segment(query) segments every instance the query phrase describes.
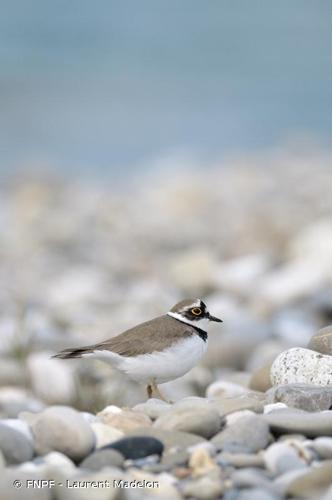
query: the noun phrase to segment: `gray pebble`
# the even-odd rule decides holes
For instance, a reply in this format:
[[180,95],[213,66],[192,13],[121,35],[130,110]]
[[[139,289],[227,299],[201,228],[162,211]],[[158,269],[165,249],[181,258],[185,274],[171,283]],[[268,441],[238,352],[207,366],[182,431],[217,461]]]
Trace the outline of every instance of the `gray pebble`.
[[332,436],[332,411],[328,411],[313,413],[306,412],[298,409],[280,409],[267,414],[262,417],[270,426],[273,432],[278,434],[291,433],[298,433],[303,434],[308,437],[328,436]]
[[19,464],[23,462],[31,460],[33,456],[33,447],[30,441],[20,432],[4,424],[0,423],[0,449],[4,457],[7,464],[10,465]]
[[154,423],[154,427],[169,430],[177,430],[191,433],[208,439],[215,435],[221,428],[222,420],[217,411],[213,408],[202,407],[192,408],[188,407],[186,408],[176,407],[168,411],[158,418]]
[[280,500],[282,497],[277,493],[267,489],[260,487],[256,487],[258,488],[253,488],[242,490],[236,498],[236,500]]
[[332,459],[332,437],[319,437],[312,441],[310,447],[314,449],[314,451],[318,454],[321,459]]
[[148,416],[153,420],[157,419],[159,417],[173,407],[168,403],[159,399],[151,398],[145,402],[137,405],[133,407],[133,410],[137,412],[138,411],[143,413]]
[[240,452],[248,450],[248,452],[256,452],[266,447],[271,439],[269,431],[269,426],[265,420],[260,416],[253,415],[240,418],[234,424],[230,425],[213,437],[212,442],[214,444],[220,449],[227,451]]
[[75,461],[79,461],[86,457],[94,447],[95,443],[95,438],[92,429],[79,412],[69,407],[53,406],[34,416],[29,416],[31,428],[35,439],[35,447],[36,451],[39,455],[43,455],[53,451],[59,451]]
[[286,384],[271,388],[266,394],[268,404],[269,403],[274,403],[281,402],[285,404],[289,407],[301,409],[307,411],[320,411],[329,410],[332,405],[332,387],[324,387],[308,384],[303,384],[295,383],[293,384]]
[[130,433],[128,433],[126,437],[133,436],[149,436],[154,437],[158,439],[163,443],[165,447],[165,451],[172,449],[178,449],[180,450],[189,448],[199,443],[205,442],[204,438],[200,437],[200,436],[181,431],[160,429],[153,427],[148,427],[146,428],[140,428],[136,429]]
[[112,449],[102,449],[94,452],[84,459],[80,464],[80,468],[83,468],[96,471],[101,469],[107,466],[122,467],[124,462],[124,458],[121,453],[116,450]]

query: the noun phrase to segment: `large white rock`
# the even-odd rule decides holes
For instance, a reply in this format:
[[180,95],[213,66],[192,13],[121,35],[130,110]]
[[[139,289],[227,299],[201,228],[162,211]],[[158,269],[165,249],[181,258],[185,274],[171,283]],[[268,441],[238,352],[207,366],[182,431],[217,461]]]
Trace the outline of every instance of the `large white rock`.
[[296,347],[287,350],[283,352],[276,358],[271,367],[271,381],[273,385],[300,383],[324,386],[332,384],[332,356],[322,354],[305,348]]

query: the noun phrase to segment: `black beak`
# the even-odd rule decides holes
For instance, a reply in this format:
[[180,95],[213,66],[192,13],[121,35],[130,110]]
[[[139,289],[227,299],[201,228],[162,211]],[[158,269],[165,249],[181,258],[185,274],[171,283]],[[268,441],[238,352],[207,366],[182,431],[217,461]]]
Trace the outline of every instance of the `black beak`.
[[206,315],[209,320],[210,321],[219,322],[223,322],[222,320],[214,316],[213,317],[210,313],[206,313],[208,314]]

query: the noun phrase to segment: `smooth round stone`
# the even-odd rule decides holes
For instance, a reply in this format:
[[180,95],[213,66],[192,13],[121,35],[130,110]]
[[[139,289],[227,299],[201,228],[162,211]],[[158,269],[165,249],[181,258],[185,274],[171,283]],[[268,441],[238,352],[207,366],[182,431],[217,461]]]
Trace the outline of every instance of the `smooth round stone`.
[[332,483],[332,460],[327,460],[310,470],[309,470],[302,475],[292,481],[288,486],[286,491],[288,495],[303,498],[320,498]]
[[234,500],[281,500],[282,497],[276,492],[274,492],[265,488],[254,487],[249,489],[242,490],[239,494]]
[[45,464],[53,469],[57,470],[59,469],[64,470],[68,473],[76,471],[76,467],[72,460],[70,460],[67,456],[62,453],[56,452],[51,452],[41,457],[37,457],[33,462],[40,464]]
[[96,471],[108,466],[118,467],[122,467],[124,460],[124,456],[120,452],[115,449],[108,448],[106,449],[102,449],[94,452],[84,459],[80,464],[80,468],[85,468],[91,470],[96,470]]
[[0,422],[0,450],[2,453],[7,464],[9,465],[13,465],[28,461],[32,459],[34,453],[32,443],[20,432]]
[[285,384],[270,389],[266,395],[267,402],[272,403],[281,402],[292,408],[296,408],[312,412],[328,410],[332,407],[332,387],[324,387],[306,384]]
[[294,469],[304,469],[307,465],[306,461],[301,457],[295,447],[290,444],[286,442],[277,442],[279,443],[274,443],[270,446],[264,451],[264,459],[267,469],[271,472],[278,475]]
[[224,489],[223,484],[221,478],[217,478],[206,475],[197,479],[190,480],[181,485],[181,491],[184,496],[201,500],[211,500],[219,498],[223,495]]
[[116,450],[122,454],[125,459],[130,459],[135,460],[146,457],[152,455],[160,455],[163,453],[164,447],[163,443],[158,439],[154,437],[146,436],[133,436],[131,437],[126,437],[114,442],[106,447],[102,448],[102,450],[111,449]]
[[216,445],[217,448],[226,451],[245,452],[254,453],[266,447],[271,439],[269,431],[269,426],[262,416],[252,415],[254,416],[246,416],[238,420],[233,424],[227,427],[212,438],[212,443]]
[[126,434],[138,428],[146,427],[150,427],[152,423],[149,417],[143,413],[130,410],[122,410],[119,412],[115,412],[111,409],[107,408],[96,415],[101,419],[101,421],[104,423],[125,433]]
[[205,439],[200,436],[181,431],[173,431],[153,427],[145,428],[137,429],[131,433],[126,436],[135,436],[154,437],[158,439],[162,442],[165,447],[165,451],[168,451],[172,449],[187,449],[197,444],[206,442]]
[[328,436],[332,436],[332,411],[328,411],[313,413],[306,412],[298,409],[282,409],[280,410],[276,410],[267,414],[262,417],[268,424],[274,433],[279,434],[283,434],[287,433],[294,434],[302,434],[308,437]]
[[308,349],[319,352],[326,355],[332,355],[332,325],[330,325],[321,329],[316,333],[312,337],[308,344]]
[[141,412],[148,416],[150,419],[155,420],[169,410],[172,406],[168,403],[159,399],[151,398],[146,401],[145,403],[141,403],[133,407],[134,412]]
[[262,413],[264,408],[264,396],[259,396],[255,393],[250,392],[248,394],[237,397],[224,397],[212,400],[215,408],[219,411],[220,415],[224,416],[240,411],[244,410],[248,410],[252,411],[256,413]]
[[16,418],[20,412],[25,411],[37,412],[42,410],[45,406],[43,403],[34,398],[26,391],[20,388],[16,387],[0,387],[0,417],[5,418]]
[[28,424],[25,422],[19,419],[3,419],[2,418],[1,423],[21,433],[33,444],[33,436],[30,428]]
[[236,397],[240,396],[245,395],[249,392],[249,389],[239,384],[223,380],[219,380],[214,382],[208,386],[206,393],[207,398],[212,399],[216,399],[222,397]]
[[155,421],[154,427],[169,430],[177,430],[199,435],[208,439],[217,433],[221,427],[222,420],[218,413],[214,408],[202,407],[201,406],[193,407],[174,407]]
[[332,356],[324,355],[314,351],[307,349],[295,347],[281,353],[272,364],[271,371],[271,380],[274,386],[278,385],[298,383],[325,386],[332,384]]
[[239,488],[256,487],[261,487],[270,489],[273,489],[273,485],[271,484],[266,472],[263,469],[251,467],[252,468],[246,468],[235,470],[232,476],[232,481],[235,486]]
[[262,454],[252,454],[221,452],[216,458],[217,462],[222,466],[229,465],[237,468],[258,467],[264,467],[264,460]]
[[254,371],[249,382],[249,388],[256,391],[265,392],[272,386],[270,374],[271,367],[273,362],[272,361]]
[[123,437],[124,433],[118,429],[112,427],[101,422],[94,422],[90,424],[94,433],[96,441],[95,447],[100,448],[106,445]]
[[310,443],[310,447],[318,454],[320,458],[325,459],[332,459],[332,437],[319,437],[314,440]]
[[79,461],[86,457],[94,447],[95,443],[95,437],[90,425],[85,420],[79,412],[69,407],[53,406],[36,415],[29,414],[25,416],[30,420],[30,424],[35,440],[35,447],[36,451],[39,455],[43,455],[53,451],[59,451],[75,461]]

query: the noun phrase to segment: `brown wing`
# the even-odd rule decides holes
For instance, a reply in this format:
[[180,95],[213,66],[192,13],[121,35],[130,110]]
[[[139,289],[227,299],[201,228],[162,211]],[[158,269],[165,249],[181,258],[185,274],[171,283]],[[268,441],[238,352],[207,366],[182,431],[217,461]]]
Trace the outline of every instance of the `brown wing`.
[[119,335],[103,342],[78,348],[68,348],[52,357],[64,359],[81,357],[84,354],[90,353],[96,350],[108,350],[123,356],[130,357],[162,350],[170,346],[176,341],[195,334],[195,330],[187,325],[167,315],[164,315],[139,325],[126,331]]

